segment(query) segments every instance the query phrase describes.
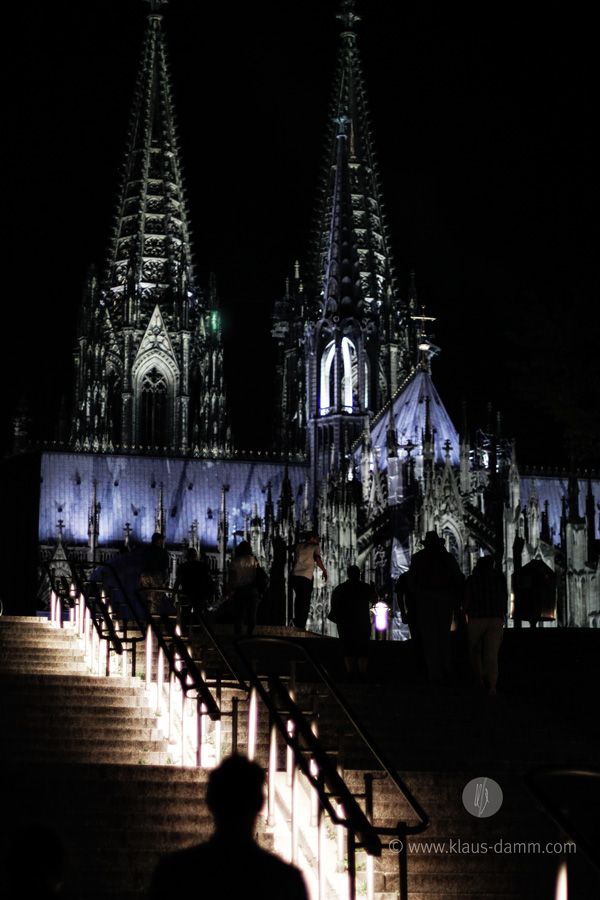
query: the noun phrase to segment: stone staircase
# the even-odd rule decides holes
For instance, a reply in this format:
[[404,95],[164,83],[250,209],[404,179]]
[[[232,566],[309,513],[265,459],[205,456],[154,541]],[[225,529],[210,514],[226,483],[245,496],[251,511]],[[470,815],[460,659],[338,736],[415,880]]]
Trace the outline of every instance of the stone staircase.
[[69,630],[53,630],[44,619],[0,618],[0,714],[3,725],[0,760],[4,774],[17,789],[1,822],[1,845],[7,858],[21,860],[23,877],[15,896],[28,897],[28,871],[44,848],[29,845],[26,861],[21,859],[28,832],[34,824],[59,837],[69,855],[67,887],[61,896],[83,900],[131,900],[142,897],[157,860],[162,853],[207,837],[212,827],[204,804],[206,771],[167,765],[171,748],[163,736],[139,678],[101,678],[88,674],[78,640]]
[[[343,689],[348,701],[430,816],[431,828],[409,842],[409,900],[493,900],[553,900],[558,854],[542,851],[564,839],[524,785],[523,775],[540,763],[588,765],[599,762],[600,729],[596,712],[600,634],[543,631],[539,634],[507,633],[503,652],[501,693],[493,699],[472,690],[459,663],[456,667],[456,683],[434,691],[420,682],[409,645],[374,643],[369,684],[348,684],[335,639],[303,638]],[[206,773],[199,769],[168,765],[174,748],[166,741],[140,678],[101,678],[88,674],[78,639],[67,629],[55,630],[42,620],[0,618],[0,714],[3,725],[0,760],[19,792],[1,821],[1,846],[10,853],[16,835],[33,822],[41,823],[59,835],[70,852],[70,877],[65,897],[83,900],[130,900],[142,898],[155,862],[162,853],[203,839],[211,829],[204,802]],[[360,795],[366,770],[374,772],[375,824],[392,827],[400,818],[411,822],[415,818],[381,775],[360,741],[349,740],[346,750],[347,779]],[[319,735],[328,749],[335,750],[339,732],[347,729],[338,706],[319,686],[305,682],[300,668],[298,694],[302,707],[310,708],[313,693],[319,693]],[[462,790],[470,780],[483,777],[497,781],[505,795],[500,811],[486,819],[471,815],[462,804]],[[398,893],[398,856],[388,846],[375,864],[376,900],[396,900]],[[570,899],[598,897],[598,876],[581,856],[569,857]],[[268,715],[259,711],[258,759],[266,763]],[[303,866],[310,866],[310,847],[315,830],[302,826]],[[329,897],[345,897],[335,880],[333,861]],[[278,789],[279,808],[286,808],[285,778]],[[223,719],[225,748],[231,743],[231,723]],[[244,716],[240,717],[240,750],[245,738]],[[235,692],[223,690],[225,709]],[[144,671],[142,644],[136,671]],[[364,889],[364,873],[359,870],[359,895]],[[600,810],[600,804],[590,797],[589,809]],[[223,633],[230,652],[233,642]],[[262,835],[267,846],[273,837]]]

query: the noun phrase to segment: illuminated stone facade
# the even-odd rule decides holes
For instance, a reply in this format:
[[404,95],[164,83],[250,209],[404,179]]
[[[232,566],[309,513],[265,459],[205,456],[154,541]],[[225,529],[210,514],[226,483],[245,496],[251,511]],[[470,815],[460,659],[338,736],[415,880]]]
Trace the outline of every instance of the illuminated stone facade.
[[[39,536],[43,559],[66,569],[66,557],[90,561],[111,557],[163,530],[174,566],[188,544],[206,552],[222,584],[233,544],[245,536],[270,571],[278,621],[290,619],[289,574],[292,548],[303,529],[317,529],[330,579],[326,586],[317,575],[309,628],[326,630],[330,593],[354,562],[391,600],[391,587],[428,531],[436,529],[468,575],[481,551],[493,553],[510,583],[513,570],[538,558],[560,574],[558,619],[562,625],[598,625],[600,598],[598,571],[598,515],[600,480],[568,481],[550,476],[520,477],[512,448],[497,434],[479,431],[472,446],[464,422],[459,436],[432,381],[431,360],[437,350],[426,338],[426,317],[419,307],[413,276],[405,299],[398,291],[384,219],[357,45],[353,1],[343,0],[340,54],[334,88],[314,253],[304,280],[297,265],[284,297],[276,304],[272,335],[277,345],[281,400],[274,414],[274,455],[240,455],[231,445],[224,385],[222,339],[215,285],[201,291],[196,282],[158,1],[150,12],[113,237],[104,274],[90,274],[80,315],[70,453],[43,454]],[[395,616],[393,634],[400,638],[403,629]]]

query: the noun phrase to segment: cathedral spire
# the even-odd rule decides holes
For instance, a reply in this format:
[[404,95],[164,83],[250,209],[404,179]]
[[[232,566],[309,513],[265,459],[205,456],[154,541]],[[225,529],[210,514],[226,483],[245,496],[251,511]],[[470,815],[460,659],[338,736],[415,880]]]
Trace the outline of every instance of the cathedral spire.
[[117,205],[116,220],[107,258],[104,286],[107,303],[113,314],[113,321],[136,325],[153,311],[158,302],[168,308],[168,315],[180,320],[186,318],[180,306],[196,306],[194,271],[179,149],[161,12],[165,0],[149,0],[150,4],[131,118],[128,145]]
[[76,361],[76,387],[71,444],[75,450],[99,452],[159,452],[174,455],[227,454],[230,442],[224,391],[222,334],[214,282],[200,294],[196,287],[188,217],[163,30],[163,0],[149,0],[144,39],[114,227],[103,278],[90,277],[80,317]]
[[[376,320],[383,314],[385,307],[398,305],[392,264],[368,111],[363,75],[358,52],[355,25],[361,19],[356,13],[354,0],[343,0],[337,18],[342,22],[341,43],[335,79],[328,132],[326,140],[327,153],[324,174],[324,190],[319,208],[312,266],[312,292],[326,308],[328,301],[343,299],[331,295],[334,260],[347,270],[337,270],[338,288],[344,295],[344,285],[353,288],[354,304],[346,304],[346,314],[355,312],[359,294],[361,305],[360,313]],[[393,295],[388,300],[388,287]]]

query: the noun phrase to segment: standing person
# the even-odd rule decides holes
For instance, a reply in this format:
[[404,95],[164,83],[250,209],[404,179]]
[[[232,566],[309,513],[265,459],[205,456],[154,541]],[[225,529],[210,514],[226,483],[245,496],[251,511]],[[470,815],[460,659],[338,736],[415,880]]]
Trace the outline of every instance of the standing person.
[[295,563],[292,573],[292,586],[295,594],[294,621],[295,627],[305,629],[309,613],[313,586],[313,580],[315,565],[319,567],[323,575],[325,582],[327,582],[327,572],[321,558],[318,535],[312,531],[305,535],[304,541],[297,544],[294,553]]
[[199,560],[197,551],[193,548],[189,548],[186,555],[186,561],[178,567],[174,590],[182,592],[183,597],[180,598],[182,611],[188,609],[188,613],[194,612],[201,614],[213,603],[216,590],[214,582],[210,575],[208,565],[205,559]]
[[225,900],[309,900],[302,874],[296,867],[283,861],[274,854],[258,846],[254,838],[258,816],[264,804],[264,771],[258,764],[240,756],[231,756],[210,772],[206,800],[207,805],[214,819],[215,829],[211,838],[205,842],[167,855],[160,860],[151,881],[148,900],[170,900],[174,897],[191,896],[208,900],[216,897]]
[[430,531],[425,536],[423,549],[413,555],[408,572],[408,587],[415,598],[416,623],[421,638],[428,676],[430,683],[439,683],[450,678],[451,660],[451,647],[450,638],[453,610],[460,608],[464,578],[457,561],[446,549],[443,539],[434,531]]
[[479,559],[472,574],[466,581],[462,608],[467,620],[467,635],[469,659],[479,686],[486,689],[490,695],[495,695],[498,676],[498,654],[503,635],[505,617],[507,610],[507,587],[502,574],[495,568],[493,556],[484,556]]
[[374,585],[363,583],[360,570],[357,566],[353,565],[347,569],[348,580],[337,586],[332,593],[330,619],[336,623],[342,647],[346,670],[350,674],[366,675],[368,663],[368,651],[371,634],[371,624],[370,609],[379,599]]
[[240,634],[245,620],[247,627],[247,633],[252,634],[256,624],[256,617],[258,605],[261,599],[261,593],[256,579],[262,571],[258,559],[254,556],[249,542],[243,541],[237,546],[229,567],[227,587],[227,595],[231,596],[234,613],[234,634]]
[[[159,615],[161,602],[164,595],[162,589],[168,586],[169,568],[169,556],[164,546],[164,537],[160,532],[155,532],[152,537],[151,544],[144,548],[142,560],[142,569],[139,580],[139,588],[145,589],[144,596],[151,615]],[[154,587],[158,590],[147,590]]]

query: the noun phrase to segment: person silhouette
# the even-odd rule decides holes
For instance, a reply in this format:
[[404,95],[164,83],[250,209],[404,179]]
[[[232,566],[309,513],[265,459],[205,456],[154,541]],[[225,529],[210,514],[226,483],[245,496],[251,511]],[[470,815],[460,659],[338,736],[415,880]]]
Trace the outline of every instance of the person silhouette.
[[200,899],[218,897],[222,900],[308,900],[304,879],[299,870],[257,844],[255,838],[257,819],[264,804],[264,771],[260,765],[242,756],[233,755],[227,758],[209,774],[206,802],[214,820],[214,833],[208,841],[167,855],[160,860],[153,874],[147,900],[166,900],[193,890],[193,896]]
[[451,647],[450,634],[454,609],[459,609],[462,596],[464,578],[457,561],[447,550],[443,539],[434,531],[430,531],[424,536],[423,549],[412,556],[408,572],[407,585],[415,600],[416,624],[421,640],[429,681],[433,683],[439,683],[450,678],[451,658]]
[[335,588],[332,595],[331,608],[332,620],[337,626],[347,673],[354,675],[365,676],[367,671],[369,646],[371,635],[371,608],[379,599],[374,585],[363,582],[360,568],[352,564],[347,570],[348,579]]

